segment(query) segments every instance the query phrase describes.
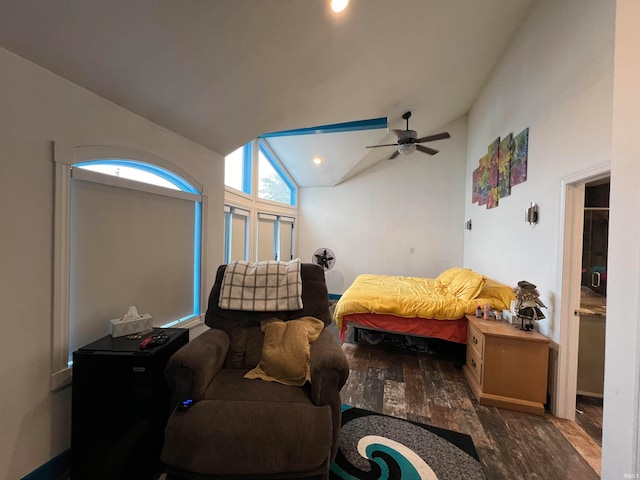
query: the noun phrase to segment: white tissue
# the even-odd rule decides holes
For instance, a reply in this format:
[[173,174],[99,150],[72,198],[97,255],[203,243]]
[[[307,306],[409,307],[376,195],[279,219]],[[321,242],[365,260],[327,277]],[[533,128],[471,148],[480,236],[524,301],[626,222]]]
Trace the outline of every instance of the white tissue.
[[137,310],[136,306],[130,306],[127,313],[122,318],[110,320],[110,332],[113,338],[133,334],[154,328],[151,315],[147,314],[140,315]]
[[135,320],[140,318],[141,317],[138,313],[136,306],[130,306],[128,309],[128,313],[123,316],[123,320]]

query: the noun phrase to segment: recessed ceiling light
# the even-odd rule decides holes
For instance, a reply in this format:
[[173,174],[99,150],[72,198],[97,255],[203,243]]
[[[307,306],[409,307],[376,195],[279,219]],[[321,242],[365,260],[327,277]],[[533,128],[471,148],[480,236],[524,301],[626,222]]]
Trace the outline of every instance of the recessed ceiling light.
[[322,159],[319,157],[314,157],[313,159],[313,163],[316,165],[320,165],[322,163]]
[[337,13],[343,11],[346,7],[348,4],[349,0],[332,0],[331,3],[331,7],[333,11]]

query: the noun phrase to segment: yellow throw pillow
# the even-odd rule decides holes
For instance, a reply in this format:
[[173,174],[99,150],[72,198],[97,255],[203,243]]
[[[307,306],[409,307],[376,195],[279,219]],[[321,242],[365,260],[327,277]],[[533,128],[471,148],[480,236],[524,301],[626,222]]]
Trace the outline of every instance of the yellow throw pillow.
[[439,274],[436,278],[436,280],[445,286],[448,286],[451,282],[463,269],[458,267],[454,267],[446,270]]
[[314,317],[307,316],[296,320],[285,321],[274,319],[262,322],[261,328],[264,333],[264,340],[261,359],[257,366],[245,374],[245,378],[252,379],[259,379],[281,383],[287,385],[300,386],[310,379],[310,346],[318,338],[324,327],[324,322]]
[[475,298],[481,290],[484,283],[484,277],[480,274],[470,269],[456,268],[450,268],[439,275],[436,279],[454,295],[460,299],[466,301]]
[[491,300],[490,302],[493,308],[501,310],[506,309],[510,309],[510,304],[512,300],[515,300],[515,295],[512,288],[489,278],[485,277],[485,282],[478,296],[480,298],[486,298]]

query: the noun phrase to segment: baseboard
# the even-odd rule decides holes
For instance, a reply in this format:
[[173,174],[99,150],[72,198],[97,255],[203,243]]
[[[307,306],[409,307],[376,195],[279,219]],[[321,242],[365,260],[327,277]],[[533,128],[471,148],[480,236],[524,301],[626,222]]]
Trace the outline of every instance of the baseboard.
[[67,449],[40,467],[23,478],[22,480],[57,480],[65,474],[69,472],[70,469],[71,459],[70,449]]

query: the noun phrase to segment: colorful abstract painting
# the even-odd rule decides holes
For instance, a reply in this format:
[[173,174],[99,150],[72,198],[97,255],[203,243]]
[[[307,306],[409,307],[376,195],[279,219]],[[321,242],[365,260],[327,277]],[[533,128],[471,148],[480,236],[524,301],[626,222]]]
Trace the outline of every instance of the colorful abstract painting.
[[472,176],[472,203],[478,203],[480,197],[478,185],[479,172],[480,168],[478,167],[473,171]]
[[479,162],[478,173],[477,185],[478,197],[478,205],[486,205],[489,196],[490,188],[489,181],[490,159],[488,154],[481,158]]
[[498,179],[498,194],[500,198],[503,198],[509,196],[511,191],[510,175],[512,150],[512,135],[511,133],[500,141],[499,152],[499,159],[498,166],[499,164]]
[[489,184],[489,191],[486,205],[488,209],[497,207],[499,202],[498,189],[499,167],[499,157],[500,137],[499,137],[491,143],[488,148],[489,166],[489,176],[488,180]]
[[528,145],[528,137],[529,129],[527,128],[513,138],[513,143],[511,164],[510,177],[510,185],[513,186],[522,183],[527,180]]
[[500,199],[510,195],[512,187],[527,180],[528,146],[528,139],[529,129],[527,128],[514,137],[510,132],[503,140],[499,137],[488,146],[488,153],[479,160],[479,166],[472,172],[472,202],[491,208],[497,207]]

